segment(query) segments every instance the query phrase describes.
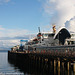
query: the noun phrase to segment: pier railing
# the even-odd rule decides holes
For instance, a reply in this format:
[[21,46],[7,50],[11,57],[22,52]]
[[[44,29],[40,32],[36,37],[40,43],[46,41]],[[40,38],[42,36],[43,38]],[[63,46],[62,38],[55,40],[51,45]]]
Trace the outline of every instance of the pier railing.
[[75,50],[64,49],[66,50],[62,51],[64,50],[46,50],[36,51],[32,51],[26,50],[21,52],[19,51],[13,52],[16,53],[20,53],[27,54],[38,55],[36,54],[45,56],[49,57],[47,56],[51,57],[49,56],[56,58],[57,57],[64,58],[68,58],[72,59],[73,58],[74,60],[75,56]]

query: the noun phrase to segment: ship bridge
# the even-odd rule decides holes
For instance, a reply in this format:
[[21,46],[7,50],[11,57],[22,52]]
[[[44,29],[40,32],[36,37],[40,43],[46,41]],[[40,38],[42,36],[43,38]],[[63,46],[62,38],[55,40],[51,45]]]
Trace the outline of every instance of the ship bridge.
[[59,44],[60,44],[64,45],[65,41],[66,38],[70,38],[71,36],[68,30],[64,27],[60,28],[59,29],[54,36],[54,39],[58,39],[59,40]]

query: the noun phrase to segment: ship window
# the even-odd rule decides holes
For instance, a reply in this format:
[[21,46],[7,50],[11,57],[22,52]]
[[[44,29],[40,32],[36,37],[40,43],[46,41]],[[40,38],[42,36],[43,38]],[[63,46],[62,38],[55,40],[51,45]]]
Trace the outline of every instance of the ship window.
[[44,41],[44,39],[41,40]]
[[71,34],[71,37],[74,37],[75,35],[75,34]]
[[44,45],[46,44],[41,44]]
[[70,45],[70,41],[66,41],[68,42],[68,45]]
[[44,39],[45,38],[48,38],[48,34],[43,34]]
[[52,37],[54,36],[54,34],[50,34],[47,36]]
[[71,41],[72,44],[75,44],[75,41]]

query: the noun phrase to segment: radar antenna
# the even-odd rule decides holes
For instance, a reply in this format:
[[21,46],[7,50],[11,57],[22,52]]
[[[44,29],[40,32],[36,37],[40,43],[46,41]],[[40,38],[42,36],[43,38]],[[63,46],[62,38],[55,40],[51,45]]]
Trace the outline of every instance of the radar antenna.
[[40,27],[38,27],[39,33],[42,33],[40,31]]

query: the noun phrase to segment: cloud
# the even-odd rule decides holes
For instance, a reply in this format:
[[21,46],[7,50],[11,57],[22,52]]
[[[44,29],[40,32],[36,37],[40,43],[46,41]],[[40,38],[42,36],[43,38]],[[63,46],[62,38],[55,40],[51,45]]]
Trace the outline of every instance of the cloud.
[[75,17],[72,18],[68,21],[66,21],[65,26],[69,31],[71,31],[75,32]]
[[9,37],[13,37],[22,36],[28,33],[29,31],[28,30],[20,29],[9,29],[5,31],[8,32],[4,34],[7,35]]
[[6,29],[1,26],[3,25],[0,25],[0,30],[4,30]]
[[13,37],[22,36],[28,33],[30,31],[23,29],[6,29],[1,26],[0,27],[0,35],[1,33],[0,37]]
[[15,40],[12,39],[10,40],[0,40],[0,50],[7,49],[11,49],[11,47],[18,45],[20,45],[20,39],[13,39]]
[[4,2],[9,2],[11,0],[4,0]]
[[0,5],[4,3],[7,3],[11,1],[12,0],[0,0]]
[[9,49],[14,46],[19,45],[20,45],[20,40],[25,39],[23,40],[27,39],[25,40],[30,39],[31,36],[31,38],[36,35],[32,34],[34,35],[27,34],[31,32],[29,30],[21,29],[7,29],[2,27],[2,25],[0,25],[0,50],[7,49]]
[[[56,25],[61,26],[65,26],[65,22],[69,20],[75,16],[75,0],[45,0],[43,7],[44,9],[45,14],[46,14],[51,17],[51,21],[50,19],[51,24],[54,23],[56,23]],[[71,26],[72,26],[72,25],[71,24]]]

